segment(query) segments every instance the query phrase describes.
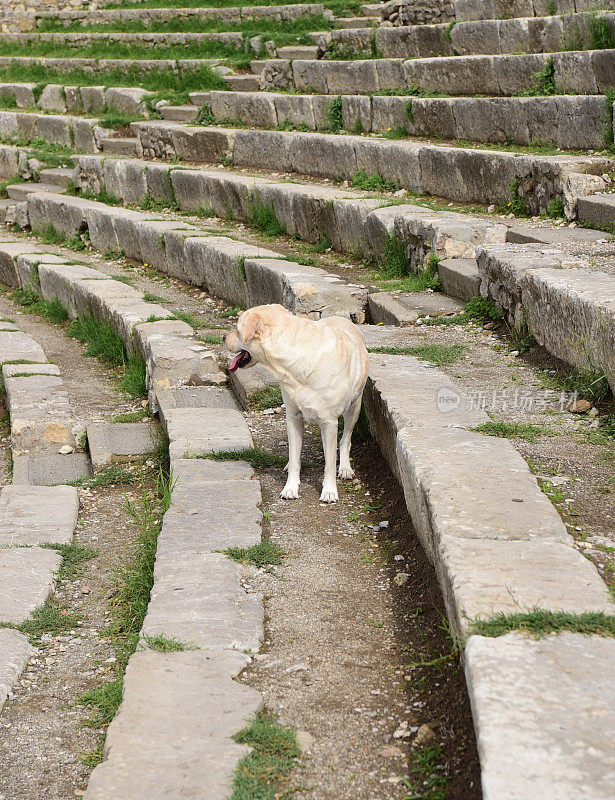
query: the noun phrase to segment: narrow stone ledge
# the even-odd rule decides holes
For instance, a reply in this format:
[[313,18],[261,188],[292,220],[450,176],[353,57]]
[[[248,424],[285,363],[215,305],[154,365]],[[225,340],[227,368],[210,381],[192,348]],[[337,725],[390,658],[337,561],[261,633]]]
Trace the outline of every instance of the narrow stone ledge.
[[15,630],[9,629],[0,629],[0,712],[9,693],[34,651],[25,636]]

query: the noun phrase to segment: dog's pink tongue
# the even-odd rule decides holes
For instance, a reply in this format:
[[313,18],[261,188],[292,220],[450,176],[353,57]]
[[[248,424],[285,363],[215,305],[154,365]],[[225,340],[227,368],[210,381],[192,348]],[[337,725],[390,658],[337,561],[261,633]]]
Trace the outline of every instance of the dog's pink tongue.
[[232,373],[236,371],[240,365],[240,364],[245,356],[245,351],[241,350],[234,358],[229,368],[229,372]]

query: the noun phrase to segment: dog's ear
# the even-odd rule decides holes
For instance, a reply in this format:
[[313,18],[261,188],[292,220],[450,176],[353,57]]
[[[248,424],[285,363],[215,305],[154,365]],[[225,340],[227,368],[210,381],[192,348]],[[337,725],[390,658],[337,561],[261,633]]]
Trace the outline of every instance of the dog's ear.
[[262,333],[263,327],[263,321],[259,313],[253,310],[249,310],[245,315],[242,321],[241,330],[242,342],[247,343],[258,335]]

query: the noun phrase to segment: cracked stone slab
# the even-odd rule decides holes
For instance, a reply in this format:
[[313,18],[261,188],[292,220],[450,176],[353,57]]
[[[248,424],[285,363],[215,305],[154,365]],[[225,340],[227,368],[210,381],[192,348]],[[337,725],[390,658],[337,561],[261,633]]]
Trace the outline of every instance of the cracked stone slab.
[[225,800],[230,794],[234,771],[240,759],[249,752],[249,748],[234,742],[232,738],[261,707],[262,701],[258,692],[233,680],[250,660],[241,653],[202,651],[165,653],[148,651],[136,653],[130,658],[124,679],[123,700],[118,713],[108,728],[105,745],[105,761],[93,770],[85,796],[86,800],[116,800],[121,797],[136,800],[168,800],[172,798],[192,798],[201,800]]
[[246,421],[240,412],[229,409],[208,408],[192,409],[177,408],[170,411],[167,417],[167,429],[170,441],[169,451],[171,459],[183,457],[187,454],[194,456],[219,451],[239,451],[253,446],[253,441]]
[[76,487],[68,486],[37,486],[7,485],[0,491],[0,547],[19,545],[36,545],[44,543],[70,544],[77,523],[79,504],[78,491]]
[[99,469],[114,464],[135,460],[143,460],[149,455],[154,452],[157,446],[158,437],[156,424],[152,422],[137,422],[135,423],[91,423],[86,430],[90,455],[94,469]]
[[54,550],[35,547],[16,547],[0,550],[0,621],[16,624],[20,624],[28,618],[33,610],[44,603],[53,589],[54,579],[62,560],[61,554]]
[[515,632],[496,638],[471,636],[465,649],[466,672],[481,764],[483,800],[534,800],[539,797],[575,800],[582,798],[605,800],[612,798],[615,775],[615,685],[612,678],[615,659],[615,639],[564,632],[535,641]]
[[176,458],[170,462],[176,489],[187,485],[192,487],[207,486],[213,483],[244,480],[258,480],[253,468],[246,462],[237,460],[237,461],[220,462],[206,459],[192,459]]
[[154,636],[164,634],[195,645],[203,649],[235,649],[247,652],[257,652],[264,637],[262,604],[260,596],[255,593],[246,593],[240,582],[243,575],[248,574],[248,570],[221,553],[192,552],[188,558],[180,558],[176,552],[166,550],[163,536],[162,548],[158,549],[154,574],[154,581],[147,613],[142,629],[142,636]]
[[167,416],[173,409],[182,408],[200,408],[204,407],[233,409],[239,411],[240,407],[233,394],[225,386],[182,386],[164,390],[156,392],[158,409],[162,423],[166,425]]
[[17,631],[8,629],[0,629],[0,712],[5,702],[8,694],[23,670],[33,652],[32,647],[25,636]]
[[5,364],[9,362],[21,361],[41,363],[45,363],[47,360],[42,347],[29,336],[21,331],[0,331],[0,363]]
[[436,292],[416,292],[412,293],[388,292],[376,292],[367,296],[371,315],[374,322],[401,326],[414,324],[419,318],[445,316],[463,311],[463,304],[452,298]]
[[72,432],[75,422],[68,395],[60,376],[53,375],[37,374],[30,370],[28,375],[13,372],[14,377],[6,377],[6,392],[11,428],[11,442],[14,456],[30,450],[58,452],[59,448],[65,445],[76,448],[76,441]]
[[165,515],[158,545],[158,553],[173,553],[179,561],[189,553],[221,550],[231,547],[248,547],[260,543],[262,514],[259,508],[262,498],[259,481],[243,479],[194,484],[184,479],[177,482],[173,489],[171,506]]
[[13,485],[23,485],[52,486],[70,483],[91,476],[90,464],[87,455],[83,453],[76,453],[64,455],[49,453],[31,453],[14,457],[13,469]]

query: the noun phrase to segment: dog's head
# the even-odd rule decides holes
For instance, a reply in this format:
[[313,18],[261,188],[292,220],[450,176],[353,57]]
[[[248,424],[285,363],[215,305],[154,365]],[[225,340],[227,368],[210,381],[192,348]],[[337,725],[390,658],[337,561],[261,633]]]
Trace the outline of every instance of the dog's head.
[[228,333],[225,338],[225,344],[234,357],[229,367],[229,372],[252,365],[258,361],[266,362],[264,345],[272,332],[281,321],[282,317],[287,318],[292,315],[283,306],[276,304],[257,306],[241,313],[238,319],[236,328]]

